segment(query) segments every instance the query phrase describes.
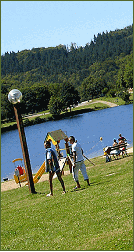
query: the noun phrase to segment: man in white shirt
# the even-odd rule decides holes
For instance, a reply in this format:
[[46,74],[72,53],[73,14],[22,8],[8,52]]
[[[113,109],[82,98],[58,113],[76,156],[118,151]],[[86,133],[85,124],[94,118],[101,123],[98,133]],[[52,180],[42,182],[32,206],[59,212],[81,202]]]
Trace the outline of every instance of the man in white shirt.
[[89,179],[86,171],[86,167],[84,163],[83,155],[83,151],[80,144],[76,141],[75,142],[75,138],[72,136],[70,136],[69,139],[70,144],[72,144],[73,162],[74,160],[73,169],[73,177],[76,183],[77,183],[77,187],[76,185],[75,189],[80,188],[80,184],[78,178],[78,172],[80,168],[81,171],[85,181],[87,181],[87,183],[90,187]]

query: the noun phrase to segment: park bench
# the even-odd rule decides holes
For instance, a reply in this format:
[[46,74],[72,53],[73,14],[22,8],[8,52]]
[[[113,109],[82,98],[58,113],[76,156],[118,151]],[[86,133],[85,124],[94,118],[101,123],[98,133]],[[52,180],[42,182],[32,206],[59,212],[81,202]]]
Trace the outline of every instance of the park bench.
[[104,156],[106,156],[106,162],[112,161],[111,160],[112,155],[113,156],[115,160],[115,156],[116,156],[118,160],[118,156],[122,155],[123,159],[125,154],[127,157],[127,142],[125,142],[114,146],[105,147],[103,150],[104,152]]

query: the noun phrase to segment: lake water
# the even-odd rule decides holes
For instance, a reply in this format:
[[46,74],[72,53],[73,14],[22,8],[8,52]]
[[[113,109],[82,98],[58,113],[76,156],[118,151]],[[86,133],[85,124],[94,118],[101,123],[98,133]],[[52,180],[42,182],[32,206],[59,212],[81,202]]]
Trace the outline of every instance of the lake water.
[[[133,146],[133,106],[134,105],[130,104],[102,110],[80,114],[76,116],[60,120],[47,122],[27,127],[25,127],[25,131],[29,153],[32,171],[33,173],[37,172],[44,160],[45,155],[44,144],[44,140],[48,132],[60,129],[64,131],[68,135],[66,136],[74,135],[75,137],[81,145],[84,151],[84,154],[89,158],[97,156],[103,155],[103,148],[107,146],[111,146],[113,142],[113,138],[118,139],[119,132],[128,139],[129,147]],[[13,131],[7,132],[1,134],[1,181],[7,177],[12,180],[13,176],[15,167],[11,160],[18,158],[23,158],[21,147],[20,143],[18,129]],[[60,144],[60,148],[65,148],[63,139]],[[100,141],[100,137],[102,137],[104,141]],[[63,151],[64,157],[65,155],[65,151]],[[22,163],[16,163],[17,165]]]

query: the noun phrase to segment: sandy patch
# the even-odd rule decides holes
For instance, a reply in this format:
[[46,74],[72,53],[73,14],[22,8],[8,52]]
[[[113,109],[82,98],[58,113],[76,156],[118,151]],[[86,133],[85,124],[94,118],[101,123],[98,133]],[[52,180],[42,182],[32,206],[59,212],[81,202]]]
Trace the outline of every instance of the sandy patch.
[[127,153],[133,153],[133,147],[132,147],[128,149],[127,148]]
[[[1,183],[1,192],[14,189],[20,188],[20,186],[18,183],[17,185],[14,179],[12,180],[6,181]],[[49,180],[49,175],[47,174],[43,174],[38,183]],[[21,184],[21,188],[22,187],[26,186],[27,182],[26,180],[26,182],[22,182]],[[64,175],[66,175],[70,174],[70,171],[64,171]],[[55,175],[54,178],[56,177]]]

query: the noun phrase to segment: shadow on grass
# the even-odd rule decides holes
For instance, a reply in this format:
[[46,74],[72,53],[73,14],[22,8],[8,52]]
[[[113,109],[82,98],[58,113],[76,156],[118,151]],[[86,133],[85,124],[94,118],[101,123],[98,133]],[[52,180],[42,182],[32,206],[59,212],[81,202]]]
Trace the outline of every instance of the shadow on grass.
[[36,192],[32,194],[44,194],[45,195],[47,193],[35,191]]
[[81,187],[81,188],[70,190],[70,192],[76,192],[81,191],[87,188],[85,187]]
[[102,182],[94,182],[90,183],[90,186],[98,185],[108,183],[112,181],[110,180]]
[[129,153],[129,154],[122,156],[121,154],[119,157],[114,159],[114,158],[113,156],[109,162],[105,162],[107,163],[119,160],[126,158],[130,156],[133,156],[133,154]]
[[90,190],[90,187],[103,184],[111,182],[111,180],[106,180],[108,181],[100,182],[95,182],[95,181],[91,183],[90,182],[90,186],[87,186],[76,189],[70,190],[70,192],[78,192],[89,188]]

